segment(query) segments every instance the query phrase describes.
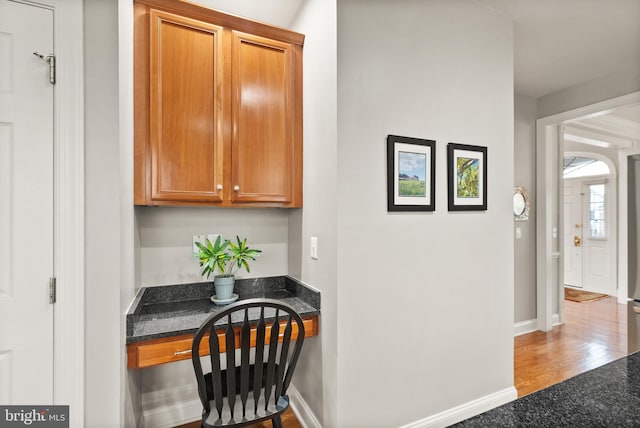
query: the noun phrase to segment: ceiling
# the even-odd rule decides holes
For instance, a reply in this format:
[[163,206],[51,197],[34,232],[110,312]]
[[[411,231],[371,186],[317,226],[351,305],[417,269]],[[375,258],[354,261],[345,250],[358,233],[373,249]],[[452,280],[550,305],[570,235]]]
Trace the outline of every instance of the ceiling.
[[[475,0],[514,21],[514,73],[516,93],[536,98],[579,84],[627,70],[637,70],[640,66],[640,0]],[[198,4],[283,27],[290,26],[304,0],[195,0]]]
[[287,28],[291,24],[301,5],[304,0],[190,0],[207,7],[231,14],[241,16],[273,25]]
[[536,98],[579,84],[627,70],[637,70],[640,66],[640,0],[478,0],[482,3],[505,15],[514,21],[514,47],[515,89],[517,93]]
[[598,147],[617,149],[626,149],[632,147],[633,141],[640,141],[640,103],[636,103],[591,115],[578,119],[567,121],[564,127],[564,136],[566,140]]
[[[597,79],[630,71],[640,71],[640,0],[469,0],[485,6],[513,21],[514,41],[514,92],[536,98]],[[640,141],[640,105],[636,104],[567,123],[567,131],[577,142],[621,149],[628,147],[632,140]],[[279,26],[289,27],[305,0],[194,0],[205,6]]]

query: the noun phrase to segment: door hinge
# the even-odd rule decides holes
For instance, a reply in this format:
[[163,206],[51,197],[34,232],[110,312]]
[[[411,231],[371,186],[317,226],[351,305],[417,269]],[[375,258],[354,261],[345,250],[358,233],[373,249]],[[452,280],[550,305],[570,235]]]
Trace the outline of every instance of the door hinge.
[[52,304],[56,303],[56,278],[52,276],[49,280],[49,296],[50,304]]
[[45,61],[49,64],[49,79],[51,84],[55,84],[56,82],[56,59],[55,55],[51,54],[45,56],[41,54],[36,51],[37,52],[33,52],[34,55]]

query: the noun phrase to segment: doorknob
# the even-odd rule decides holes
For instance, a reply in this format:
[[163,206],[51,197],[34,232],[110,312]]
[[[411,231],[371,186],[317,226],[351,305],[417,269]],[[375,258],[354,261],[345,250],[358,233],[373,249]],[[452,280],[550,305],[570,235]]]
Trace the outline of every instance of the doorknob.
[[576,247],[580,247],[581,245],[581,237],[576,235],[575,237],[574,235],[574,246]]

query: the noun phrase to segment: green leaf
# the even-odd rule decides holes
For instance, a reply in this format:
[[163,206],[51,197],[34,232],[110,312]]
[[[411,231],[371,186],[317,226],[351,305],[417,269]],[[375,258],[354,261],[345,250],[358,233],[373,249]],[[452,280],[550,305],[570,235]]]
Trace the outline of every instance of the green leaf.
[[232,274],[235,268],[240,269],[244,268],[248,272],[250,272],[249,261],[255,261],[256,257],[263,251],[255,249],[252,249],[247,246],[247,238],[241,239],[236,234],[236,241],[225,240],[219,234],[213,243],[207,238],[204,244],[197,242],[196,244],[198,251],[193,255],[198,258],[199,264],[202,268],[201,276],[207,275],[207,278],[217,270],[222,274]]

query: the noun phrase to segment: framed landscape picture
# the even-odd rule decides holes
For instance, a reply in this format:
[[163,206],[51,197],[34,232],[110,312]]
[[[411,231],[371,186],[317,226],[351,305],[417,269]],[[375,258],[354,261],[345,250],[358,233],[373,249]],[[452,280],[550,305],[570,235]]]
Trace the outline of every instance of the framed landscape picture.
[[472,210],[483,211],[487,210],[487,147],[449,143],[447,149],[448,191],[448,207],[449,211],[470,211]]
[[387,135],[387,177],[388,211],[435,211],[435,141],[401,136]]

